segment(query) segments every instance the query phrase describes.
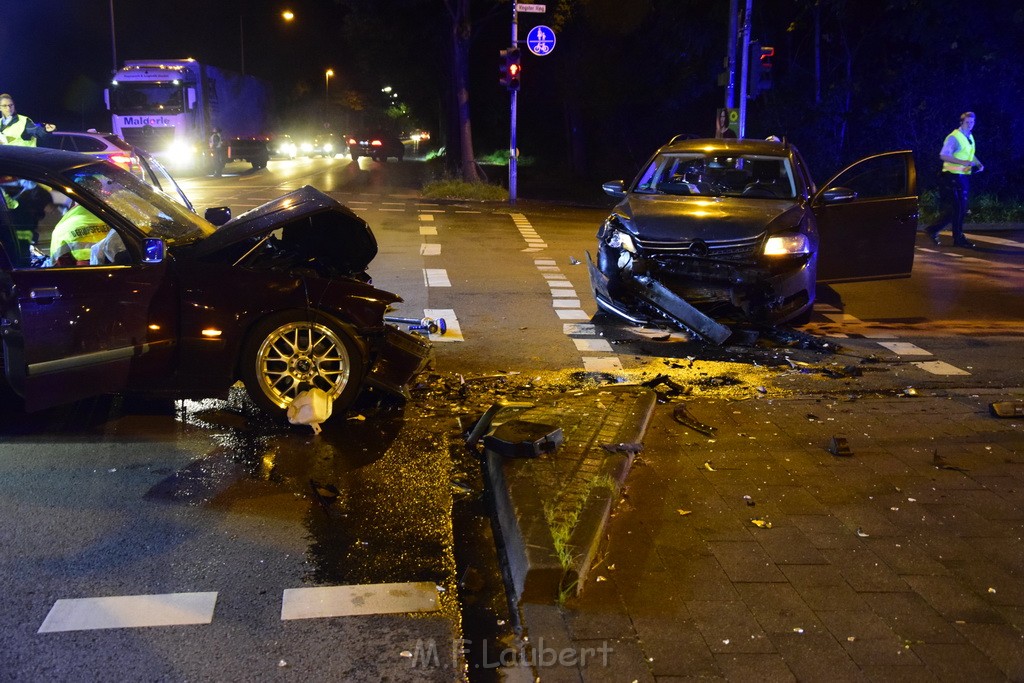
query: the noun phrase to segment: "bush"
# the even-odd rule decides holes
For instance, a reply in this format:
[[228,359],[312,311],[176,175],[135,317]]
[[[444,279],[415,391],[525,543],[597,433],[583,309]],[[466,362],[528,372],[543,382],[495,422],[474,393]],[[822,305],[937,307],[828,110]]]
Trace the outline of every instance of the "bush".
[[[1003,200],[994,194],[981,194],[970,199],[970,209],[966,222],[971,223],[993,223],[1024,222],[1024,200],[1016,198]],[[929,225],[937,219],[941,208],[939,204],[939,194],[937,190],[929,190],[921,193],[919,206],[920,212],[919,222],[923,225]]]
[[509,196],[507,190],[500,186],[487,183],[470,183],[460,180],[447,178],[426,183],[422,191],[424,197],[439,199],[457,199],[481,201],[507,201]]

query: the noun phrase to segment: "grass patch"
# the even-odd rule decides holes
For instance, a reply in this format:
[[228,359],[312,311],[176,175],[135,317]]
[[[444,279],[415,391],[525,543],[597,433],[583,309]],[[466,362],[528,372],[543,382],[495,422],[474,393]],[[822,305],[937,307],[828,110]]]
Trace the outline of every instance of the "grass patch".
[[[970,200],[970,208],[966,222],[971,223],[1008,223],[1024,222],[1024,201],[1018,198],[1002,199],[993,194],[983,194],[972,196]],[[929,225],[937,219],[941,210],[939,194],[937,190],[928,190],[920,195],[920,217],[919,222],[924,225]]]
[[487,183],[471,183],[460,180],[450,179],[442,179],[429,182],[424,185],[422,191],[424,197],[438,199],[456,199],[482,201],[507,201],[509,197],[507,190],[500,186]]

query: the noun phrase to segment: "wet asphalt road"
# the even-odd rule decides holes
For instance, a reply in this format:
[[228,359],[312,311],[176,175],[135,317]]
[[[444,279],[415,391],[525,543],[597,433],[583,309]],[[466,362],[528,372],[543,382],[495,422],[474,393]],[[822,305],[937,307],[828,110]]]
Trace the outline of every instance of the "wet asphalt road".
[[[516,208],[420,202],[418,165],[317,159],[272,163],[269,172],[187,180],[186,189],[199,207],[228,204],[237,212],[307,183],[329,190],[372,224],[381,250],[370,270],[377,285],[403,294],[407,314],[450,310],[463,340],[437,339],[437,376],[426,378],[409,406],[366,400],[315,439],[307,430],[269,424],[236,395],[227,401],[183,402],[99,399],[27,417],[5,414],[0,429],[0,535],[4,670],[17,679],[99,680],[140,675],[151,680],[257,680],[293,676],[355,680],[454,679],[451,651],[465,624],[456,599],[459,582],[476,610],[465,626],[493,638],[510,638],[492,567],[482,559],[490,539],[457,547],[451,508],[470,508],[468,527],[486,538],[474,461],[459,444],[459,433],[489,401],[578,386],[588,370],[644,379],[666,368],[687,372],[702,392],[726,391],[830,381],[837,391],[852,385],[850,367],[858,368],[855,390],[900,392],[909,387],[1024,387],[1018,355],[1024,309],[1020,296],[1021,248],[992,242],[974,255],[919,247],[914,278],[898,282],[838,286],[823,292],[821,309],[807,330],[829,337],[832,349],[802,348],[801,336],[760,340],[710,351],[678,335],[630,331],[594,315],[583,261],[604,210],[524,203]],[[57,601],[78,597],[217,593],[213,617],[200,625],[36,633]],[[280,618],[286,590],[311,586],[420,582],[435,586],[438,609],[425,616],[378,614],[285,621]],[[426,666],[411,665],[433,645],[440,654]],[[932,372],[921,363],[941,363],[967,374]]]

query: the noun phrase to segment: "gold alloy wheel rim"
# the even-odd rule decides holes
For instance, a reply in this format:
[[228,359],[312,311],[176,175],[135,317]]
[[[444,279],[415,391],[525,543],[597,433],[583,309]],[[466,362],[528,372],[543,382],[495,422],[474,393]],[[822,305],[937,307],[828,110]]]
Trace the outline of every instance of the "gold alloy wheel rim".
[[335,400],[344,390],[350,379],[351,365],[348,351],[343,341],[333,329],[319,323],[293,322],[279,327],[269,333],[258,350],[256,361],[258,381],[263,392],[275,405],[284,408],[302,391],[315,386],[325,392]]

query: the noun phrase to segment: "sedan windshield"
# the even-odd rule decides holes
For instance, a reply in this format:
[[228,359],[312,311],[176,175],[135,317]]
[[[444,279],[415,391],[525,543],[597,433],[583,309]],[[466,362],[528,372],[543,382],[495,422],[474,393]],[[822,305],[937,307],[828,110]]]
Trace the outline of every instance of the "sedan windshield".
[[132,174],[111,164],[101,163],[73,169],[66,176],[73,186],[94,197],[113,211],[126,219],[147,237],[163,239],[168,245],[190,243],[212,234],[216,230],[215,226],[164,194],[154,190]]
[[636,180],[632,191],[637,193],[697,196],[722,196],[756,198],[794,199],[797,195],[792,166],[788,157],[749,154],[740,156],[707,156],[697,153],[665,153],[658,155]]

